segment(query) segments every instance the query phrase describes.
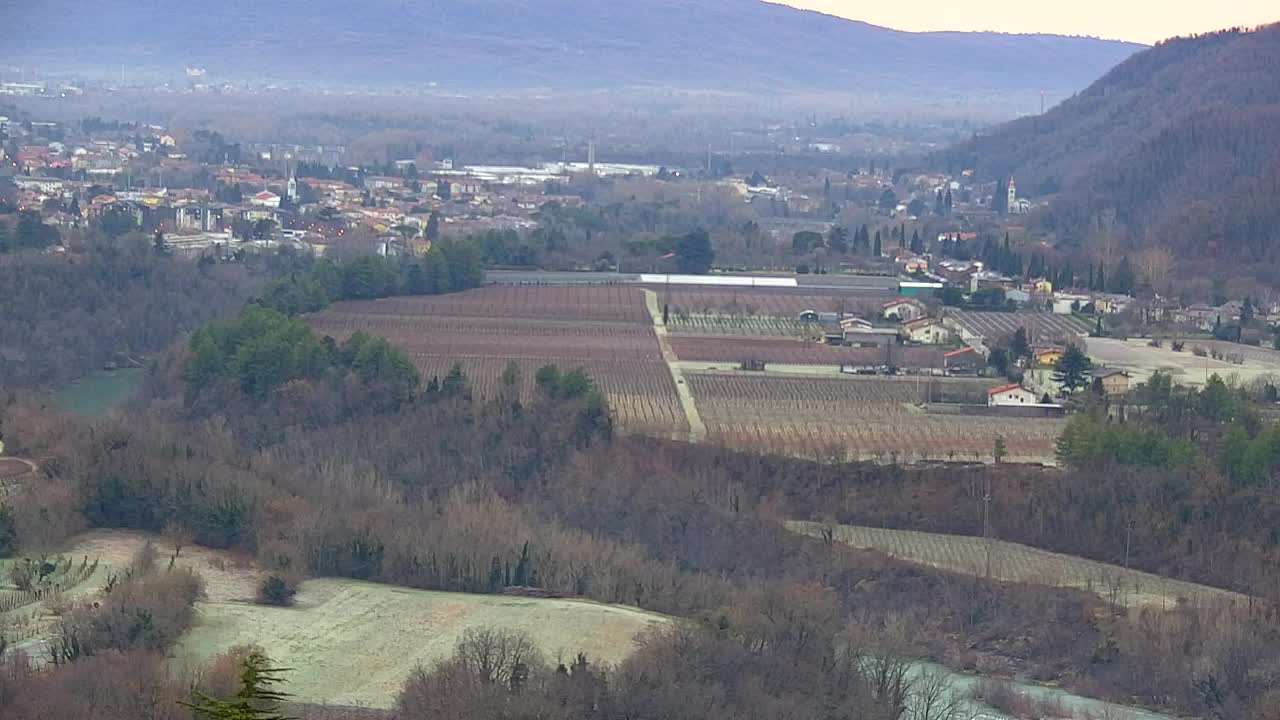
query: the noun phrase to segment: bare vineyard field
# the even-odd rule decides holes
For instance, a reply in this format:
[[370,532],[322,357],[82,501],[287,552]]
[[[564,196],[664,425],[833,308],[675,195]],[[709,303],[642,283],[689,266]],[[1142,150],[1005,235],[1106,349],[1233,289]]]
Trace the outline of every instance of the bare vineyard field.
[[407,352],[417,354],[464,356],[492,355],[508,358],[554,358],[568,356],[584,359],[616,359],[661,361],[661,352],[651,327],[592,321],[578,322],[454,316],[416,316],[329,311],[307,319],[315,332],[343,341],[357,330],[385,337]]
[[306,319],[314,331],[342,340],[358,330],[383,336],[408,353],[426,379],[444,377],[455,362],[461,364],[477,399],[491,399],[496,395],[506,366],[513,361],[521,372],[521,395],[527,400],[533,397],[535,371],[552,363],[566,370],[583,367],[607,396],[613,416],[621,431],[687,439],[689,427],[640,288],[615,286],[494,286],[453,295],[339,303]]
[[[917,408],[930,391],[928,381],[905,378],[830,378],[687,372],[686,377],[711,441],[732,447],[837,461],[862,460],[907,462],[920,461],[990,461],[996,437],[1004,437],[1010,462],[1045,462],[1053,460],[1055,441],[1063,426],[1062,420],[930,415]],[[958,381],[973,384],[972,392],[982,392],[983,381]]]
[[615,421],[625,430],[659,437],[684,438],[688,435],[688,423],[678,401],[669,371],[663,361],[605,360],[524,359],[510,360],[504,357],[441,355],[414,355],[413,360],[425,379],[444,377],[455,362],[460,363],[476,396],[481,399],[493,399],[500,388],[502,375],[509,362],[515,362],[520,371],[521,395],[525,401],[532,399],[534,392],[534,375],[539,368],[551,362],[557,362],[564,369],[583,367],[607,396]]
[[336,312],[374,315],[475,317],[546,320],[615,322],[648,325],[651,321],[644,302],[641,288],[633,286],[509,286],[495,285],[447,295],[395,297],[372,301],[350,301],[335,303],[332,310]]
[[889,350],[878,348],[839,347],[796,339],[749,337],[712,337],[673,335],[670,339],[672,349],[681,360],[716,362],[741,362],[748,359],[787,364],[809,364],[838,366],[843,364],[864,365],[880,365],[893,363],[900,367],[925,368],[943,368],[944,349],[929,347],[894,347]]
[[795,318],[758,315],[736,315],[717,313],[708,314],[704,313],[679,313],[670,315],[668,328],[671,333],[753,336],[808,339],[821,336],[821,327],[811,323],[802,323]]
[[1037,313],[1016,313],[965,311],[957,311],[947,316],[971,333],[990,339],[999,338],[1012,335],[1020,328],[1024,328],[1033,342],[1052,342],[1063,343],[1076,340],[1088,334],[1090,328],[1073,317],[1041,312]]
[[[990,575],[1001,581],[1079,589],[1095,593],[1113,604],[1131,607],[1154,605],[1172,609],[1184,600],[1198,604],[1247,603],[1246,596],[1221,589],[1180,581],[1081,558],[1054,553],[1015,543],[993,540],[990,544]],[[788,522],[790,531],[821,538],[829,531],[833,540],[862,549],[875,550],[905,561],[971,576],[984,576],[987,571],[988,542],[983,538],[810,522]]]
[[739,289],[685,287],[668,289],[660,285],[655,285],[651,288],[657,293],[661,302],[669,305],[672,314],[687,314],[757,316],[795,319],[805,309],[820,312],[852,312],[865,315],[879,313],[882,303],[895,297],[896,293],[832,292],[824,294],[801,288]]

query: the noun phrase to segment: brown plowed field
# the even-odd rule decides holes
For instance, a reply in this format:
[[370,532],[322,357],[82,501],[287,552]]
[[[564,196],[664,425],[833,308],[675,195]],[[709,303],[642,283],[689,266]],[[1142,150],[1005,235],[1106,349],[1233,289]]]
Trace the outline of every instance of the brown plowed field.
[[490,286],[457,293],[434,296],[403,296],[370,301],[350,301],[334,303],[331,312],[401,316],[441,316],[536,319],[540,320],[617,322],[644,325],[651,323],[640,288],[633,286]]

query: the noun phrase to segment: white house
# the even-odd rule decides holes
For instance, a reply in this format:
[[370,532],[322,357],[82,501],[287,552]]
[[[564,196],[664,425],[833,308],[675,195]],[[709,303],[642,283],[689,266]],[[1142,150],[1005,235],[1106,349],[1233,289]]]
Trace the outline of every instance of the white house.
[[927,315],[927,307],[918,300],[911,298],[898,298],[882,304],[882,314],[886,319],[896,317],[898,321],[903,323],[919,319]]
[[937,320],[929,318],[921,318],[903,324],[901,330],[905,338],[910,342],[926,344],[944,344],[950,341],[953,335],[952,331]]
[[1011,384],[993,388],[988,391],[988,407],[1002,406],[1036,405],[1039,401],[1035,393],[1024,388],[1019,384]]

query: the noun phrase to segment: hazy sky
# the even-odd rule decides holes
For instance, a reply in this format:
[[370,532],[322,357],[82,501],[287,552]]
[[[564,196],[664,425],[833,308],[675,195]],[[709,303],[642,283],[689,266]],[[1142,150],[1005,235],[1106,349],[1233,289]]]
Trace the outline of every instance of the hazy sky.
[[1280,21],[1280,3],[1275,0],[976,0],[969,2],[950,0],[916,0],[908,3],[874,2],[867,0],[782,0],[787,4],[908,31],[948,30],[987,30],[1023,33],[1040,32],[1073,35],[1089,35],[1151,44],[1165,38],[1238,26],[1252,26]]

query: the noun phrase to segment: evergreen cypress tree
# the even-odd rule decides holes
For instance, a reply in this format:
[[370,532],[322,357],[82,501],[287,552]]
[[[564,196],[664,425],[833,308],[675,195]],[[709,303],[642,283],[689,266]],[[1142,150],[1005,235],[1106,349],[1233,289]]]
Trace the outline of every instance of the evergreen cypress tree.
[[1053,378],[1068,394],[1089,386],[1089,374],[1091,363],[1088,357],[1075,345],[1069,347],[1060,359],[1055,367]]
[[205,720],[295,720],[280,713],[280,705],[287,700],[290,695],[272,689],[283,681],[281,674],[287,669],[271,667],[268,659],[262,652],[255,650],[241,661],[240,688],[232,700],[219,700],[197,692],[193,703],[181,703],[191,709],[196,717]]

